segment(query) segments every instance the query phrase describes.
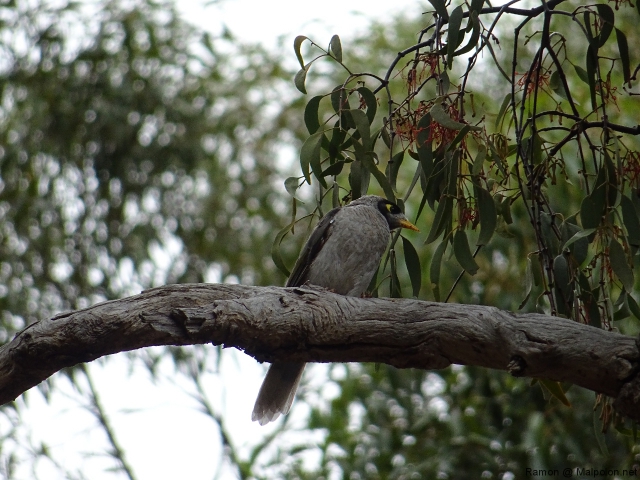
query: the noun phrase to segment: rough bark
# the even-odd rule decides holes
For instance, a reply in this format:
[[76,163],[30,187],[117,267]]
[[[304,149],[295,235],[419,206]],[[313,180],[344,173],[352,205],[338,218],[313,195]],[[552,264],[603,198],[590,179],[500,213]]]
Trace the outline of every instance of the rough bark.
[[191,284],[163,286],[131,297],[99,304],[83,310],[67,313],[30,325],[0,349],[0,404],[7,403],[59,370],[109,354],[155,345],[183,345],[207,343],[238,348],[260,361],[282,360],[312,362],[380,362],[403,368],[440,369],[453,364],[473,365],[509,371],[513,375],[569,382],[615,398],[614,405],[619,412],[640,421],[640,345],[636,339],[564,319],[537,314],[516,314],[484,306],[436,303],[407,299],[366,299],[340,296],[319,288],[250,287],[235,285]]

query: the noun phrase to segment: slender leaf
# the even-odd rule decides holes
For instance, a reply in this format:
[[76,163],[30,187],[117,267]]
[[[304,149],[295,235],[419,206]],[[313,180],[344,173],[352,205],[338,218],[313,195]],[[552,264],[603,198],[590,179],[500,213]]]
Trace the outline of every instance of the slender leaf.
[[459,122],[451,118],[447,112],[446,113],[441,103],[437,103],[432,106],[430,113],[433,120],[443,126],[452,130],[459,130],[468,125],[471,130],[478,131],[482,129],[478,126],[474,126]]
[[304,115],[304,121],[308,131],[310,135],[315,134],[320,127],[319,116],[319,109],[320,101],[325,97],[321,96],[315,96],[308,102],[305,108]]
[[445,20],[448,20],[449,18],[448,12],[447,12],[445,4],[445,0],[429,0],[429,2],[433,6],[435,10],[438,15],[439,16]]
[[527,257],[527,264],[525,274],[525,297],[517,309],[520,310],[524,307],[528,300],[530,296],[532,289],[534,281],[533,270],[532,265],[532,261],[530,257]]
[[294,50],[297,58],[302,69],[303,67],[303,70],[305,66],[301,52],[301,46],[304,41],[308,39],[306,36],[298,35],[294,40]]
[[472,11],[469,18],[469,24],[472,25],[472,34],[470,39],[466,45],[455,52],[454,56],[462,55],[472,50],[477,46],[478,40],[480,36],[480,24],[478,18],[478,14],[476,11]]
[[627,232],[627,236],[629,244],[636,247],[640,247],[640,220],[637,211],[632,202],[626,195],[622,195],[620,204],[622,212],[623,222]]
[[440,273],[441,269],[442,259],[447,247],[448,243],[447,239],[444,239],[438,246],[435,251],[432,257],[430,268],[430,280],[436,303],[440,301],[439,288]]
[[627,257],[621,244],[612,238],[609,245],[609,258],[611,267],[616,275],[620,280],[627,291],[633,291],[634,279],[633,271],[629,265]]
[[465,271],[471,275],[475,275],[479,268],[470,250],[467,235],[464,230],[458,229],[454,236],[453,243],[454,253],[456,258]]
[[476,189],[477,193],[477,197],[480,220],[480,231],[477,242],[477,245],[487,245],[489,242],[495,230],[497,223],[497,213],[494,199],[488,191],[478,186]]
[[545,379],[539,379],[541,384],[551,395],[557,399],[564,405],[571,408],[571,405],[565,394],[560,383],[558,382]]
[[340,39],[338,35],[333,35],[330,41],[330,50],[334,57],[338,62],[342,62],[342,48]]
[[630,64],[629,49],[627,39],[625,34],[620,30],[616,27],[616,37],[619,51],[623,74],[624,82],[627,83],[630,81],[631,73]]
[[460,29],[463,16],[463,10],[461,6],[457,6],[452,12],[449,19],[447,46],[447,66],[449,70],[451,69],[455,50],[464,36],[462,32],[462,38],[460,38]]
[[365,87],[361,87],[357,89],[357,90],[362,97],[367,107],[366,114],[371,125],[374,121],[377,110],[377,99],[371,90]]
[[321,144],[324,134],[322,130],[311,135],[303,144],[300,151],[300,157],[301,169],[305,179],[311,185],[310,168],[311,165],[319,165],[320,161],[320,152]]
[[271,256],[273,261],[276,266],[287,278],[290,274],[290,272],[284,263],[282,258],[280,249],[280,245],[285,235],[292,229],[293,223],[288,225],[278,232],[276,236],[272,245],[271,252]]
[[402,235],[403,249],[405,262],[412,286],[412,292],[414,297],[418,297],[421,287],[421,276],[422,274],[420,264],[420,259],[418,254],[411,242]]
[[614,28],[614,23],[615,21],[613,9],[609,5],[603,4],[596,4],[597,9],[601,20],[600,24],[601,26],[601,30],[597,38],[598,43],[597,44],[598,48],[602,47],[606,42],[610,36]]
[[294,78],[294,84],[297,89],[302,93],[305,94],[307,93],[305,84],[307,72],[307,68],[303,66],[303,68],[299,70],[296,74]]

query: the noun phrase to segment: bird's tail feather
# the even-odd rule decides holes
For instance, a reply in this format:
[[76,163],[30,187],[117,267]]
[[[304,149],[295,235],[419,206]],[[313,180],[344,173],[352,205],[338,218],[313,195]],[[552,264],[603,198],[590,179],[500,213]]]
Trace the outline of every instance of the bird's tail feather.
[[287,414],[293,401],[299,383],[306,364],[297,362],[283,362],[275,361],[270,367],[259,391],[252,414],[252,421],[258,421],[261,426],[275,420],[282,414]]

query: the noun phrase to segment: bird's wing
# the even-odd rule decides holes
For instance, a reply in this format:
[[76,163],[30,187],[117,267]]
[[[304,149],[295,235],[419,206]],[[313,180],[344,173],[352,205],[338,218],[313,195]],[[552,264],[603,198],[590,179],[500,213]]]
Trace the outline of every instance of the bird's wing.
[[304,246],[288,279],[286,285],[288,287],[301,286],[306,282],[310,265],[314,260],[331,233],[332,221],[342,207],[337,207],[328,212],[318,223]]

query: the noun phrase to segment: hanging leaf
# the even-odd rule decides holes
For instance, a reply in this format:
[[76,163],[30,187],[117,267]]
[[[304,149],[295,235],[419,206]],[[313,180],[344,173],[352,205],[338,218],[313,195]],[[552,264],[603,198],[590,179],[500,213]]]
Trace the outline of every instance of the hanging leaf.
[[538,379],[541,384],[551,395],[557,399],[564,405],[568,407],[572,407],[564,392],[560,383],[558,382],[545,379]]
[[294,40],[294,50],[297,58],[302,69],[303,67],[303,70],[305,66],[301,52],[301,46],[304,41],[308,39],[306,36],[298,35]]
[[511,93],[508,93],[504,98],[503,100],[495,121],[495,125],[494,125],[496,129],[498,128],[507,109],[511,103],[512,97]]
[[455,52],[454,56],[462,55],[472,50],[477,46],[478,40],[480,36],[480,23],[478,19],[478,12],[472,11],[469,17],[469,23],[472,27],[472,33],[471,37],[469,41],[466,45]]
[[366,115],[362,110],[356,109],[347,110],[352,119],[355,126],[357,132],[359,133],[362,140],[362,144],[366,152],[372,150],[370,130],[370,125],[368,119]]
[[435,251],[432,258],[430,268],[430,280],[434,296],[435,301],[438,302],[440,301],[439,287],[439,283],[442,259],[447,247],[448,243],[447,239],[444,239],[438,246]]
[[271,256],[274,263],[279,270],[287,277],[290,275],[290,272],[284,263],[282,258],[280,249],[280,245],[284,237],[291,229],[294,224],[293,223],[288,225],[278,232],[276,236],[272,245],[271,252]]
[[421,276],[422,274],[420,264],[420,259],[418,254],[411,242],[402,235],[403,249],[405,262],[412,286],[412,292],[414,297],[418,297],[421,287]]
[[455,50],[464,36],[464,32],[460,37],[460,29],[463,16],[463,11],[461,6],[457,6],[452,12],[449,19],[447,46],[447,66],[449,70],[451,69]]
[[622,245],[613,238],[612,238],[609,245],[609,258],[612,270],[622,283],[624,287],[627,291],[633,291],[634,279],[633,271],[629,265],[628,261]]
[[333,35],[330,41],[330,50],[336,60],[341,63],[342,61],[342,48],[340,39],[338,35]]
[[401,165],[402,165],[404,157],[404,150],[402,150],[395,154],[389,162],[388,166],[389,168],[389,175],[388,175],[391,186],[394,191],[398,189],[396,185],[398,173]]
[[472,166],[472,175],[476,176],[479,175],[482,170],[483,164],[485,160],[487,155],[487,151],[485,145],[480,145]]
[[320,131],[311,135],[303,144],[300,151],[300,162],[303,175],[308,184],[311,184],[310,167],[312,164],[319,165],[320,161],[320,151],[321,143],[323,138],[324,132]]
[[604,45],[610,36],[613,30],[615,21],[613,9],[609,5],[603,4],[596,4],[596,6],[601,22],[600,21],[601,28],[600,32],[597,38],[597,47],[600,48]]
[[471,275],[475,275],[479,268],[470,250],[467,236],[464,230],[458,229],[454,236],[453,243],[454,253],[456,258],[465,271]]
[[494,199],[488,191],[479,186],[476,188],[480,223],[480,231],[476,245],[487,245],[495,230],[497,223],[497,213]]
[[592,106],[593,110],[597,110],[596,91],[596,77],[597,67],[598,61],[597,52],[591,44],[587,49],[586,60],[586,67],[587,79],[590,91],[591,101]]
[[434,8],[436,12],[442,19],[446,20],[450,19],[445,5],[445,0],[429,0],[429,2]]
[[525,274],[525,297],[517,309],[520,310],[524,307],[528,300],[530,296],[532,289],[534,281],[533,271],[531,258],[527,256],[527,264]]
[[357,89],[357,90],[362,97],[367,107],[366,114],[371,125],[374,121],[377,110],[377,100],[375,96],[372,91],[365,87],[361,87]]
[[627,39],[624,33],[616,27],[616,37],[619,51],[623,74],[624,82],[629,84],[631,75],[630,64],[629,49]]
[[[435,121],[441,125],[452,130],[460,130],[468,124],[461,123],[451,118],[447,112],[443,108],[442,104],[437,103],[432,106],[429,112],[434,121]],[[469,129],[477,131],[482,129],[480,127],[474,126],[469,125]]]
[[640,247],[640,220],[637,211],[632,202],[626,195],[622,195],[621,198],[620,204],[622,212],[623,222],[627,232],[628,241],[631,246]]
[[286,190],[292,197],[295,196],[297,190],[299,185],[299,178],[297,177],[289,177],[285,180],[284,185]]
[[305,94],[307,93],[305,85],[306,77],[307,73],[307,69],[308,68],[304,67],[303,68],[299,70],[296,74],[294,78],[294,84],[297,89],[302,93]]
[[309,101],[305,107],[304,116],[304,121],[308,131],[310,135],[315,134],[320,127],[319,119],[319,107],[320,101],[325,97],[321,96],[315,96]]

